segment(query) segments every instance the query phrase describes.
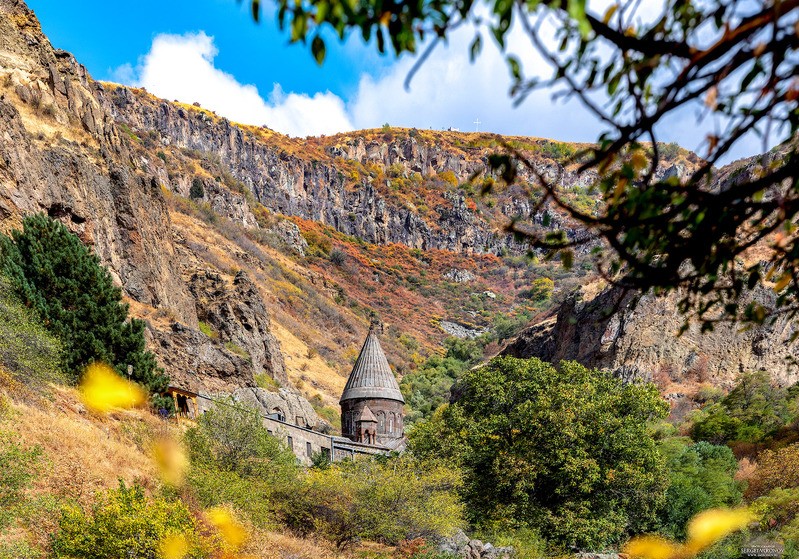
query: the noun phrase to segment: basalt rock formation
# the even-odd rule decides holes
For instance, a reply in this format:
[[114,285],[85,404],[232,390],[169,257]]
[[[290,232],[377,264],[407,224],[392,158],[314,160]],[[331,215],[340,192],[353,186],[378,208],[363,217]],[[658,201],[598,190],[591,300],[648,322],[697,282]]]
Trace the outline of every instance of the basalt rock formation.
[[[497,151],[498,147],[442,142],[415,130],[378,135],[357,133],[310,140],[291,139],[261,127],[241,126],[197,107],[185,106],[153,97],[143,90],[107,85],[101,96],[104,107],[117,121],[136,131],[146,132],[155,145],[181,148],[201,158],[210,156],[233,175],[250,197],[271,211],[324,223],[342,232],[376,244],[399,243],[418,249],[441,249],[467,253],[525,253],[528,247],[503,229],[515,217],[564,229],[571,238],[586,234],[564,216],[536,209],[527,191],[517,186],[496,192],[490,208],[470,205],[466,191],[453,187],[486,172],[488,156]],[[595,178],[587,173],[579,175],[550,156],[543,156],[535,151],[553,143],[546,140],[531,140],[525,145],[536,172],[519,165],[520,182],[533,184],[538,173],[568,189],[586,188]],[[413,203],[391,196],[391,189],[414,189],[402,180],[415,176],[423,182],[447,175],[451,182],[448,189],[446,180],[435,183],[436,196]],[[185,195],[190,179],[175,170],[160,174],[170,188]],[[658,170],[660,175],[685,173],[685,168],[674,165]]]
[[[565,360],[575,360],[586,366],[608,369],[626,380],[641,379],[645,380],[710,382],[715,385],[729,387],[733,385],[739,372],[767,370],[776,382],[786,385],[799,381],[799,369],[794,362],[799,355],[799,342],[791,340],[798,326],[789,319],[782,317],[771,323],[744,329],[738,324],[718,323],[712,332],[702,332],[699,324],[694,323],[681,335],[677,335],[685,318],[676,310],[680,295],[657,296],[622,290],[618,287],[608,287],[591,299],[578,291],[566,300],[554,316],[532,325],[504,350],[504,354],[524,358],[535,357],[555,363]],[[760,288],[746,295],[767,307],[773,306],[776,296],[772,291]]]

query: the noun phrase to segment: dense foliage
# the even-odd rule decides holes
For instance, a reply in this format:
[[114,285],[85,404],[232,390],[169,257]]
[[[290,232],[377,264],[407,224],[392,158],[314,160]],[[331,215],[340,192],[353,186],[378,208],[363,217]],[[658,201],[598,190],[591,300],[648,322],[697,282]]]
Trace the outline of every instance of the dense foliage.
[[299,491],[285,492],[284,499],[286,504],[284,516],[287,525],[300,533],[322,535],[342,546],[360,538],[394,544],[404,540],[422,537],[435,539],[450,534],[463,523],[463,507],[456,492],[461,482],[458,472],[444,464],[428,460],[423,461],[407,454],[385,459],[359,460],[334,464],[324,468],[311,470],[302,477]]
[[9,237],[0,235],[0,269],[10,280],[21,301],[36,312],[50,332],[62,342],[62,367],[76,381],[85,365],[95,361],[102,361],[111,364],[122,374],[127,374],[128,365],[132,367],[132,378],[158,393],[166,389],[168,380],[157,366],[154,355],[145,349],[144,322],[128,317],[128,306],[122,303],[121,290],[115,286],[109,273],[83,243],[62,224],[41,214],[24,218],[22,231],[14,230]]
[[663,461],[648,430],[648,422],[665,417],[667,406],[652,385],[627,385],[605,373],[588,369],[568,361],[556,367],[536,359],[523,360],[503,356],[478,369],[466,371],[455,386],[456,402],[439,410],[428,423],[423,423],[411,433],[411,449],[422,456],[443,456],[465,469],[463,494],[470,520],[482,526],[536,527],[559,543],[595,549],[623,541],[624,536],[654,527],[667,484]]
[[201,416],[196,426],[186,431],[186,440],[191,463],[189,482],[203,506],[211,506],[229,503],[248,514],[253,521],[265,525],[271,525],[278,510],[276,492],[282,487],[288,486],[293,487],[299,471],[294,454],[267,431],[262,425],[258,413],[253,409],[229,402],[218,404]]
[[440,537],[463,525],[463,509],[457,490],[462,482],[458,470],[433,460],[419,460],[409,455],[387,457],[332,464],[317,459],[317,466],[306,471],[300,468],[293,453],[265,429],[255,411],[239,404],[220,403],[201,417],[196,427],[187,430],[186,439],[191,461],[188,483],[203,506],[230,503],[245,514],[254,524],[261,527],[287,527],[300,534],[314,534],[330,539],[342,547],[357,539],[364,538],[395,544],[404,539],[419,537]]
[[128,488],[121,480],[118,489],[108,491],[99,497],[89,512],[78,506],[65,507],[59,523],[59,529],[53,540],[52,549],[55,557],[93,559],[124,559],[130,557],[145,559],[162,559],[161,548],[162,542],[171,535],[187,535],[190,544],[188,556],[195,559],[216,556],[214,541],[203,541],[197,522],[183,503],[162,498],[148,498],[139,484]]
[[684,439],[669,439],[659,446],[667,461],[666,464],[669,477],[669,484],[666,494],[666,501],[661,514],[662,532],[674,538],[683,539],[685,535],[685,527],[691,518],[702,511],[711,508],[736,506],[741,502],[743,484],[733,479],[739,465],[731,450],[725,446],[719,446],[704,442],[692,444]]
[[781,428],[799,417],[799,409],[796,398],[799,394],[799,387],[788,389],[773,385],[769,376],[765,371],[743,374],[734,389],[721,400],[704,407],[693,420],[692,435],[695,440],[703,440],[719,444],[739,441],[750,443],[757,443],[774,434]]

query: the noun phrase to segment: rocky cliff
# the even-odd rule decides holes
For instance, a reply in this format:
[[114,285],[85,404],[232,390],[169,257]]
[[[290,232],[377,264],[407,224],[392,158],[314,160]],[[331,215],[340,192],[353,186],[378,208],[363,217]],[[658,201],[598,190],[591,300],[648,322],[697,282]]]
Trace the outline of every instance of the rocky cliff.
[[[745,371],[766,370],[779,384],[786,385],[799,381],[796,359],[799,355],[799,342],[792,340],[797,328],[796,323],[784,317],[764,325],[744,329],[739,325],[722,322],[716,325],[713,331],[702,333],[699,324],[693,324],[681,335],[677,335],[685,319],[677,310],[678,294],[658,296],[628,292],[616,287],[607,287],[594,296],[586,295],[586,291],[579,291],[570,296],[555,315],[532,325],[504,350],[504,354],[520,357],[535,357],[555,363],[565,360],[575,360],[587,366],[609,369],[627,380],[637,379],[654,380],[663,387],[669,383],[709,383],[726,387],[733,385],[738,374]],[[767,307],[773,306],[776,296],[772,291],[761,288],[747,295]]]
[[[0,4],[0,227],[4,232],[18,226],[24,214],[43,212],[62,221],[99,255],[136,309],[149,308],[170,316],[166,324],[148,323],[151,344],[176,385],[194,389],[220,389],[254,385],[254,376],[262,372],[286,382],[282,356],[270,328],[269,317],[259,292],[245,275],[236,276],[229,286],[212,275],[191,274],[186,268],[185,248],[178,246],[157,167],[153,168],[139,143],[104,107],[103,87],[91,79],[85,70],[70,54],[52,48],[33,13],[21,1],[2,0]],[[210,338],[199,331],[198,316],[220,332],[218,338]],[[235,199],[230,193],[211,190],[225,208],[235,207]]]
[[[524,250],[494,224],[478,217],[468,209],[463,193],[449,192],[434,209],[438,215],[435,226],[424,219],[415,208],[403,207],[382,194],[373,176],[360,177],[364,164],[375,164],[383,168],[399,163],[405,173],[415,172],[428,176],[451,171],[461,182],[484,165],[480,157],[466,158],[465,154],[409,137],[389,141],[367,140],[360,136],[337,145],[315,145],[275,134],[266,129],[240,126],[205,111],[154,98],[145,92],[124,87],[108,86],[102,96],[104,105],[114,117],[135,131],[157,132],[156,143],[214,155],[252,194],[260,204],[278,213],[301,217],[330,225],[342,232],[375,243],[400,243],[420,249],[437,248],[471,252],[497,252],[504,248]],[[170,183],[177,190],[181,179],[177,174]],[[523,212],[530,207],[512,207]]]
[[[273,132],[267,128],[237,125],[206,110],[159,99],[142,90],[107,84],[101,96],[103,105],[114,118],[157,146],[177,148],[195,158],[208,169],[208,156],[234,176],[249,197],[274,212],[316,221],[374,244],[399,243],[418,249],[441,249],[469,253],[524,253],[528,248],[504,230],[513,217],[543,223],[544,212],[537,210],[526,187],[494,188],[487,198],[476,193],[487,184],[497,184],[497,177],[487,171],[487,159],[504,142],[518,148],[531,162],[535,171],[520,165],[518,171],[521,185],[534,185],[537,173],[577,194],[594,180],[590,174],[577,175],[572,166],[562,166],[560,150],[573,152],[576,147],[540,139],[520,138],[498,138],[489,134],[467,134],[457,135],[416,130],[366,131],[326,138],[293,139]],[[168,166],[162,177],[173,191],[186,193],[191,178],[177,168]],[[571,236],[582,234],[578,227],[555,212],[547,218],[552,228],[564,227]],[[660,174],[685,172],[685,166],[671,165],[659,170]],[[476,185],[462,187],[473,177],[479,177]]]

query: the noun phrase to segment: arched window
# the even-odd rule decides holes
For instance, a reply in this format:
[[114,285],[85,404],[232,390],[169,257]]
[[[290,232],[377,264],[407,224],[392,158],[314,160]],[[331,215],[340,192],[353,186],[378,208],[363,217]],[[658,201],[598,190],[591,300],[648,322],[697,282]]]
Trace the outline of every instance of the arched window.
[[395,430],[395,413],[392,412],[389,417],[389,422],[388,433],[390,434],[394,434]]
[[378,420],[378,432],[381,433],[385,433],[385,414],[382,412],[378,412],[377,416]]
[[275,406],[270,414],[272,418],[276,419],[280,421],[285,421],[285,415],[280,408],[276,407]]

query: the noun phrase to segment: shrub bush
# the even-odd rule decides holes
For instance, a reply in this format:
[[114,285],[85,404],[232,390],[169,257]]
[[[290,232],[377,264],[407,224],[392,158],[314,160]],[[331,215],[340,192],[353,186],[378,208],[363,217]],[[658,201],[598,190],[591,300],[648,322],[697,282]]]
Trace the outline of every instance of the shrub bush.
[[205,192],[202,180],[198,177],[196,177],[192,180],[192,184],[190,188],[189,195],[190,199],[194,200],[201,199],[204,197]]
[[196,425],[187,431],[185,436],[191,465],[188,477],[189,486],[194,490],[200,502],[206,507],[229,503],[248,516],[252,522],[260,526],[274,526],[279,507],[274,496],[278,490],[294,490],[297,486],[299,468],[294,454],[264,428],[257,412],[253,409],[231,401],[216,404],[214,408],[203,414]]
[[58,531],[53,538],[52,549],[55,557],[90,559],[125,559],[129,557],[144,559],[158,559],[162,557],[160,549],[162,543],[168,536],[180,534],[186,537],[189,548],[188,557],[195,559],[214,556],[217,546],[212,539],[200,537],[195,520],[182,502],[161,498],[147,499],[141,486],[127,487],[121,480],[119,487],[100,495],[90,511],[74,506],[65,507],[60,518]]
[[37,448],[25,449],[11,433],[0,432],[0,532],[11,524],[15,518],[17,509],[25,501],[25,490],[33,479],[41,457],[41,450]]
[[462,482],[458,470],[437,462],[420,460],[408,454],[396,457],[367,459],[332,464],[328,467],[310,469],[303,478],[301,491],[283,492],[284,507],[283,518],[287,525],[301,534],[316,533],[335,542],[340,548],[359,538],[395,544],[402,540],[417,538],[434,538],[448,535],[463,525],[463,509],[456,492]]
[[757,466],[747,489],[747,497],[758,497],[766,494],[774,489],[783,488],[799,489],[799,443],[776,450],[766,450],[757,457]]
[[329,258],[332,263],[338,266],[342,266],[346,261],[347,255],[343,250],[337,249],[333,249],[330,254]]
[[705,406],[694,418],[692,428],[692,437],[696,440],[704,440],[717,444],[739,441],[749,443],[756,443],[764,440],[776,433],[779,429],[792,422],[796,417],[797,410],[791,404],[793,398],[791,390],[772,385],[770,375],[764,371],[742,374],[736,385],[730,393],[718,402]]

